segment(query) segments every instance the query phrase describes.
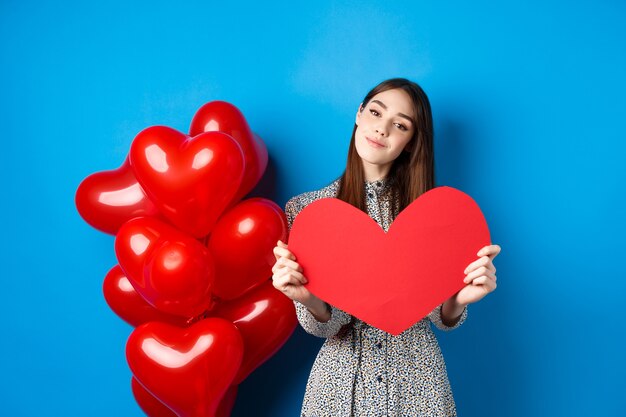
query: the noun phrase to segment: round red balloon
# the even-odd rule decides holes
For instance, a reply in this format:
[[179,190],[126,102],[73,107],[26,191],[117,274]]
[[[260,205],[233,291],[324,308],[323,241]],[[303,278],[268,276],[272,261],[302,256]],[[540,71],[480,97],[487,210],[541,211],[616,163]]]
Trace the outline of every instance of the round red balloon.
[[252,288],[267,280],[272,274],[271,269],[275,262],[273,250],[278,240],[286,241],[288,230],[287,221],[285,215],[278,205],[269,200],[261,198],[253,198],[241,202],[228,211],[220,218],[211,234],[207,245],[215,259],[216,271],[216,277],[213,292],[220,299],[231,300],[239,297]]
[[135,177],[127,158],[117,170],[104,171],[92,174],[87,177],[80,183],[75,196],[75,202],[78,212],[85,221],[93,227],[105,233],[115,234],[123,223],[135,217],[142,216],[159,216],[158,209],[149,199]]
[[240,146],[233,138],[222,132],[209,132],[200,134],[192,138],[171,128],[162,126],[154,126],[143,130],[133,140],[129,154],[131,165],[138,181],[163,215],[180,230],[199,238],[206,236],[211,230],[216,220],[233,199],[242,181],[244,169],[244,157]]
[[181,417],[214,417],[221,401],[231,384],[239,368],[243,353],[243,343],[240,333],[232,323],[220,318],[207,318],[185,329],[163,323],[151,322],[137,327],[129,337],[126,348],[126,354],[129,366],[136,379],[154,396]]
[[212,291],[214,276],[214,262],[209,250],[199,242],[165,223],[153,218],[144,218],[132,219],[120,228],[115,241],[115,250],[120,266],[135,289],[148,303],[163,312],[180,316],[190,319],[203,313],[212,306]]
[[243,179],[233,201],[238,201],[254,188],[263,174],[267,166],[268,158],[267,148],[262,140],[252,132],[245,118],[239,109],[230,103],[222,101],[212,101],[202,106],[193,117],[190,128],[190,135],[194,136],[204,132],[219,131],[229,135],[241,145],[245,160],[245,171]]

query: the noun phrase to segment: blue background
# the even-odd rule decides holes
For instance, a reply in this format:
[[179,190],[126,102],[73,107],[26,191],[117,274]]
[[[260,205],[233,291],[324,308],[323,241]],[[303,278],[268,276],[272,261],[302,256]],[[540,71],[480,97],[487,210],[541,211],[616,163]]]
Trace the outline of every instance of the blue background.
[[[342,172],[355,113],[363,95],[381,79],[402,75],[420,83],[431,99],[435,121],[438,183],[458,187],[478,200],[490,224],[493,240],[504,248],[498,260],[498,291],[471,307],[468,322],[455,332],[439,334],[460,416],[616,416],[625,409],[624,300],[625,179],[626,4],[616,0],[498,2],[468,1],[248,2],[43,2],[3,0],[0,4],[0,85],[2,262],[0,371],[0,414],[8,416],[141,416],[132,397],[123,347],[131,329],[108,308],[102,296],[102,278],[114,263],[113,238],[89,227],[76,212],[73,199],[79,182],[93,172],[118,168],[137,132],[156,123],[187,131],[193,112],[207,101],[221,98],[238,106],[267,145],[271,158],[262,193],[282,205],[293,195],[325,185]],[[298,329],[281,351],[242,384],[233,416],[297,416],[309,370],[321,341]]]

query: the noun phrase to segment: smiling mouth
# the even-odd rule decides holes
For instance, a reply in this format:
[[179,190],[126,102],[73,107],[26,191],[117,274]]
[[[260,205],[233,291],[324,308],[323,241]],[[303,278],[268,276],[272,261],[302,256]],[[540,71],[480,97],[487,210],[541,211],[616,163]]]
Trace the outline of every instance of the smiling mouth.
[[373,146],[378,148],[382,148],[386,146],[382,144],[381,143],[369,138],[370,137],[366,137],[366,140]]

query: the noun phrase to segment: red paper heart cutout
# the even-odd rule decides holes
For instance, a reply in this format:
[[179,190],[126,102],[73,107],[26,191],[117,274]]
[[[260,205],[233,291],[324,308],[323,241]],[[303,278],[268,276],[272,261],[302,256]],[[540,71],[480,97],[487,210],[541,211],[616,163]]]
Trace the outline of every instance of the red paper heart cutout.
[[280,349],[292,334],[297,324],[295,309],[293,302],[274,288],[271,281],[268,281],[251,290],[236,300],[220,303],[209,313],[213,316],[224,318],[234,323],[240,331],[244,342],[244,358],[233,384],[239,384],[251,373]]
[[75,195],[75,204],[79,213],[84,220],[93,227],[105,233],[115,234],[122,224],[134,217],[143,216],[158,216],[159,212],[155,205],[150,201],[136,179],[127,158],[119,169],[94,173],[85,178],[80,184]]
[[212,101],[202,106],[193,117],[190,128],[190,135],[195,136],[203,132],[218,131],[228,134],[241,146],[245,160],[245,172],[240,186],[232,201],[237,202],[252,190],[262,176],[266,168],[268,160],[267,148],[261,138],[252,132],[244,116],[236,106],[224,101]]
[[465,268],[477,258],[477,252],[490,242],[489,230],[480,208],[467,194],[450,187],[437,187],[423,194],[400,213],[390,227],[387,233],[365,213],[338,199],[326,198],[315,201],[304,208],[296,218],[291,230],[289,247],[296,257],[309,281],[306,287],[316,296],[371,325],[394,335],[398,335],[420,320],[436,307],[464,287]]
[[230,386],[239,368],[243,353],[243,342],[239,332],[233,324],[221,318],[209,318],[198,322],[185,330],[165,323],[151,322],[137,327],[129,337],[126,347],[126,354],[129,366],[133,374],[145,389],[176,413],[180,417],[214,417],[219,404]]
[[162,126],[154,126],[143,130],[134,139],[129,152],[130,162],[137,179],[151,199],[166,218],[181,230],[198,238],[206,236],[211,230],[217,219],[231,202],[243,178],[244,158],[240,145],[231,137],[221,132],[209,132],[200,134],[192,138],[171,128]]
[[147,302],[162,312],[181,316],[189,319],[199,315],[212,306],[211,294],[214,278],[214,262],[209,250],[198,241],[169,225],[154,218],[141,217],[130,220],[121,227],[115,239],[115,250],[120,266],[135,289]]
[[165,313],[158,310],[147,302],[134,288],[120,267],[116,264],[107,274],[103,283],[103,293],[106,301],[110,308],[121,318],[129,324],[134,327],[150,321],[157,321],[164,322],[176,325],[180,327],[186,327],[188,324],[186,319],[182,317]]
[[288,233],[288,227],[285,215],[278,205],[270,200],[259,198],[252,198],[241,202],[222,215],[216,224],[209,238],[207,245],[215,260],[216,276],[213,292],[217,297],[226,300],[236,299],[252,288],[267,280],[272,274],[272,267],[275,262],[275,257],[272,253],[278,239],[285,241]]

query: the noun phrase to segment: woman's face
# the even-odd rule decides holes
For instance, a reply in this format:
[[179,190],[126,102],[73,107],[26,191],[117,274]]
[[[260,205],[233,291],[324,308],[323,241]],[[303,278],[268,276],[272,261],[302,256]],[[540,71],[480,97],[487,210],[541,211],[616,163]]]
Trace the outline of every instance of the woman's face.
[[355,133],[355,143],[356,149],[363,162],[367,176],[383,176],[387,174],[393,162],[411,140],[414,134],[415,124],[413,119],[414,111],[413,104],[409,96],[403,89],[392,89],[377,94],[362,108],[357,112],[356,121],[357,129]]

